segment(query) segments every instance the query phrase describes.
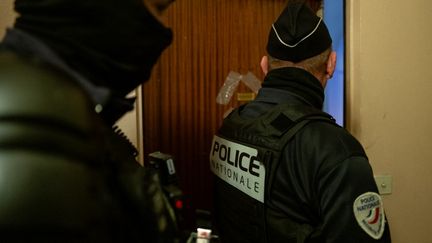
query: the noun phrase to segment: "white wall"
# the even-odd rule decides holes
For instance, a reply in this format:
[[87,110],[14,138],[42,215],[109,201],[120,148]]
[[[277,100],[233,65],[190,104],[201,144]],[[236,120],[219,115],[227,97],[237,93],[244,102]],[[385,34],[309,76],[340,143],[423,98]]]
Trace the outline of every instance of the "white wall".
[[138,160],[143,166],[146,155],[144,150],[142,141],[143,137],[142,119],[141,92],[141,86],[134,91],[129,95],[137,97],[134,110],[128,113],[123,117],[119,120],[117,124],[128,137],[133,144],[138,148],[139,152]]
[[376,174],[389,174],[393,176],[393,193],[383,198],[390,224],[394,243],[432,243],[432,74],[432,26],[432,0],[347,0],[348,15],[348,54],[349,84],[347,97],[348,101],[348,127],[364,146]]
[[13,10],[13,0],[0,0],[0,39],[2,38],[5,32],[6,28],[12,26],[15,18],[15,14]]

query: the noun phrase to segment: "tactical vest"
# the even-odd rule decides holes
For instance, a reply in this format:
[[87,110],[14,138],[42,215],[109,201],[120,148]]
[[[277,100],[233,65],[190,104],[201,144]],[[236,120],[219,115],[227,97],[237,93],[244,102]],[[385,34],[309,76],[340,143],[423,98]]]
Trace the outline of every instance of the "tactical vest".
[[240,108],[231,113],[225,120],[217,135],[214,137],[210,157],[210,166],[217,179],[215,181],[215,214],[216,226],[223,242],[267,242],[271,243],[276,242],[319,242],[319,235],[310,225],[301,225],[284,217],[274,217],[271,209],[266,206],[272,189],[272,185],[276,167],[279,162],[282,150],[299,130],[311,121],[323,121],[335,124],[334,119],[326,113],[310,107],[282,104],[275,107],[262,116],[255,119],[246,119],[239,116]]

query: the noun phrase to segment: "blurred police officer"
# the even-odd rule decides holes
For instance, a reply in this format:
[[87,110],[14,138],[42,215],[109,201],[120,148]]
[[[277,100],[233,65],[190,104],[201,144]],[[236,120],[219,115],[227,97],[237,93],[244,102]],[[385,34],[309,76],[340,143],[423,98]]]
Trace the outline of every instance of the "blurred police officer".
[[306,5],[297,1],[288,5],[271,27],[267,46],[268,56],[263,57],[261,64],[263,70],[266,74],[262,87],[255,100],[234,110],[224,121],[213,141],[210,158],[210,166],[216,176],[215,187],[215,218],[222,242],[270,242],[341,243],[390,242],[390,234],[384,211],[382,199],[378,193],[372,170],[361,144],[343,128],[338,126],[329,115],[321,111],[324,98],[324,87],[333,74],[336,62],[336,55],[331,48],[332,41],[323,19],[315,15]]
[[0,242],[175,242],[175,220],[158,183],[157,174],[143,168],[136,162],[137,151],[123,134],[112,127],[118,119],[133,108],[134,100],[126,98],[127,94],[149,78],[152,67],[163,50],[171,43],[173,33],[160,22],[160,15],[173,0],[15,0],[15,9],[19,15],[13,28],[9,29],[0,47],[0,195]]

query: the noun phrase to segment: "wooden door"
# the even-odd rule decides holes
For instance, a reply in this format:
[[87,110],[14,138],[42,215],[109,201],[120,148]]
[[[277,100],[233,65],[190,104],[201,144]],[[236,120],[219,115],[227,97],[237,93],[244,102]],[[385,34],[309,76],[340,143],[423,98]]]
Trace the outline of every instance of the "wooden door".
[[[235,71],[245,75],[249,70],[262,81],[263,77],[259,64],[261,57],[266,54],[265,47],[270,26],[286,4],[287,0],[177,0],[170,8],[166,16],[167,24],[173,29],[174,35],[173,43],[163,54],[153,71],[151,80],[143,86],[143,103],[144,149],[147,153],[159,151],[173,155],[180,180],[181,186],[185,193],[192,208],[211,209],[211,177],[209,165],[209,153],[213,135],[221,124],[224,112],[231,107],[236,107],[241,103],[235,100],[228,105],[220,105],[216,103],[216,97],[230,71]],[[247,90],[246,86],[239,85],[237,92]]]

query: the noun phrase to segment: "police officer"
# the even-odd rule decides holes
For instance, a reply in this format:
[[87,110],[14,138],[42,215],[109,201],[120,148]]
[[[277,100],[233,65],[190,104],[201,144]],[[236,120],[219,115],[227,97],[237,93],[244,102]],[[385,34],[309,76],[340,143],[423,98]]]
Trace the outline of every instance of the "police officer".
[[111,128],[118,119],[133,108],[134,100],[126,98],[127,94],[149,78],[152,67],[163,50],[172,42],[172,32],[161,23],[160,15],[173,0],[15,0],[15,9],[18,14],[14,27],[8,30],[0,46],[0,242],[175,242],[176,226],[172,211],[161,190],[156,173],[143,168],[136,162],[137,151],[118,129]]
[[221,237],[222,242],[248,242],[343,243],[390,242],[390,234],[381,197],[378,193],[372,170],[361,144],[343,128],[338,126],[329,115],[321,111],[324,98],[324,87],[335,71],[336,55],[331,49],[332,41],[323,19],[318,17],[303,3],[297,2],[288,5],[271,27],[267,46],[268,56],[262,57],[261,66],[266,75],[262,87],[255,100],[234,110],[224,121],[213,141],[210,157],[210,166],[215,176],[215,213],[216,227]]

